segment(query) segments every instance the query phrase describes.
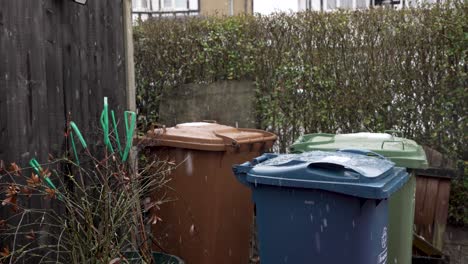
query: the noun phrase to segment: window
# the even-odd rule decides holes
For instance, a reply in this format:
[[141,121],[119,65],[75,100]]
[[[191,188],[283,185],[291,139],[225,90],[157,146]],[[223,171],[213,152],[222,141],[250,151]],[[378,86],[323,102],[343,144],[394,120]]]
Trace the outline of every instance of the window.
[[379,5],[396,5],[400,4],[400,0],[375,0],[375,4],[376,6]]
[[337,1],[335,0],[329,0],[327,1],[326,10],[335,10],[337,7]]
[[341,0],[340,3],[340,8],[345,9],[353,9],[353,0]]
[[149,8],[148,1],[149,0],[135,0],[131,2],[133,3],[132,4],[133,10],[147,10]]
[[162,3],[163,9],[166,10],[187,10],[188,8],[187,0],[163,0]]
[[133,14],[134,20],[139,19],[146,20],[147,18],[154,17],[172,16],[199,15],[199,7],[198,0],[132,0]]
[[367,8],[367,4],[370,2],[367,0],[356,0],[356,8],[359,9],[363,9]]

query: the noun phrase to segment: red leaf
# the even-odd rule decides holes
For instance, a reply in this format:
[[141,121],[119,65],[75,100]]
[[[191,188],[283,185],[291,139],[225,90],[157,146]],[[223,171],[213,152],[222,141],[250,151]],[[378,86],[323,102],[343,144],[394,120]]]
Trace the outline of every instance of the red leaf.
[[110,264],[116,264],[120,263],[121,259],[119,258],[115,258],[108,263]]
[[10,255],[10,251],[8,246],[7,246],[3,248],[1,252],[0,250],[0,256],[4,257],[8,257]]
[[49,177],[51,174],[51,173],[48,168],[46,169],[41,171],[41,176],[45,178]]
[[16,211],[17,207],[17,194],[19,193],[20,189],[16,185],[12,184],[8,186],[6,193],[6,198],[2,201],[2,205],[4,206],[8,204],[9,204],[13,206],[13,210]]
[[20,176],[21,174],[21,166],[20,168],[17,164],[13,162],[14,163],[11,163],[9,168],[9,172],[15,174],[13,175]]
[[46,197],[47,198],[51,199],[55,199],[56,197],[56,191],[54,189],[46,188],[45,190],[47,194]]
[[39,187],[41,185],[41,181],[40,177],[36,174],[32,173],[30,179],[27,179],[27,185],[31,187]]
[[10,204],[16,202],[16,198],[14,197],[9,197],[5,198],[2,202],[3,207],[4,206],[8,204]]
[[31,229],[29,233],[26,235],[24,236],[28,239],[31,240],[35,240],[36,238],[36,236],[33,230]]
[[154,213],[153,216],[152,214],[150,218],[149,218],[147,223],[150,224],[154,225],[158,223],[158,222],[162,222],[162,219],[156,215]]
[[21,189],[21,193],[25,195],[29,198],[31,198],[33,191],[29,188],[27,187],[25,187]]
[[7,225],[7,221],[2,219],[1,221],[0,219],[0,229],[4,229]]
[[1,174],[4,170],[5,172],[5,168],[4,161],[2,160],[0,160],[0,172]]

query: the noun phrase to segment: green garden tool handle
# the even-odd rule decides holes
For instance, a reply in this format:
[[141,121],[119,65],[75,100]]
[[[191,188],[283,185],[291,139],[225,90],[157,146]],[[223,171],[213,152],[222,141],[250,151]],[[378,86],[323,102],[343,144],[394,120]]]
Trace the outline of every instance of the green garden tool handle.
[[70,126],[72,129],[70,132],[70,136],[72,148],[75,156],[76,161],[78,165],[80,164],[79,159],[74,140],[74,133],[72,132],[75,132],[83,147],[84,148],[86,149],[87,147],[86,141],[84,139],[81,133],[76,124],[72,121],[70,122]]
[[111,110],[111,115],[113,123],[113,127],[115,132],[115,136],[117,144],[118,150],[121,156],[123,155],[121,146],[119,137],[117,125],[114,112],[115,111]]
[[102,128],[103,128],[104,144],[106,145],[109,150],[109,151],[113,152],[113,148],[109,137],[109,127],[108,108],[108,102],[107,97],[104,97],[104,105],[100,120]]
[[72,121],[71,120],[70,125],[72,129],[72,132],[75,132],[77,136],[80,141],[80,142],[83,147],[83,148],[87,148],[87,144],[82,135],[76,124]]
[[[32,167],[36,173],[37,174],[41,176],[41,174],[43,170],[42,168],[36,159],[32,158],[29,163]],[[57,189],[55,185],[53,183],[49,177],[46,177],[42,176],[42,177],[46,182],[49,186],[50,187],[55,190]]]
[[[127,160],[130,149],[133,143],[133,136],[136,123],[136,113],[131,111],[125,111],[124,114],[125,121],[126,135],[126,146],[122,157],[122,161],[126,161]],[[128,121],[129,117],[131,118],[130,122],[130,126]]]
[[29,163],[32,167],[36,173],[36,174],[40,174],[40,172],[42,169],[36,159],[32,158],[34,159],[31,159]]

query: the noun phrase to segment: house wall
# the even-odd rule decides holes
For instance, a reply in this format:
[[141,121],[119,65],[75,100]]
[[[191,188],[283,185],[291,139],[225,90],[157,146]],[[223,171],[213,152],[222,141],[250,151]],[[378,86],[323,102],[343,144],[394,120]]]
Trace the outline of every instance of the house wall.
[[315,11],[330,11],[338,9],[351,9],[351,10],[368,8],[370,5],[370,0],[299,0],[298,3],[299,8],[297,10],[302,11],[309,9]]
[[[162,0],[133,0],[132,3],[132,7],[133,11],[156,11],[161,9],[163,8],[159,6],[163,4]],[[198,9],[198,0],[188,0],[188,5],[190,9]]]
[[132,9],[133,13],[132,17],[134,21],[138,19],[146,20],[150,17],[160,17],[183,16],[191,15],[189,16],[200,15],[204,16],[213,15],[235,15],[244,13],[253,14],[253,0],[187,0],[187,8],[174,10],[164,9],[160,7],[160,3],[165,0],[133,0],[132,5]]
[[[235,15],[245,13],[251,14],[252,12],[253,0],[200,0],[200,7],[201,15],[211,15],[215,14],[224,15]],[[232,2],[232,8],[230,7]]]
[[[369,7],[374,5],[380,1],[376,0],[372,0],[372,4],[370,0],[298,0],[298,10],[303,11],[309,9],[315,11],[332,11],[338,9],[348,9],[352,10],[369,8]],[[395,3],[392,5],[396,8],[410,7],[414,7],[419,5],[423,3],[437,3],[437,0],[400,0],[400,3]],[[443,2],[444,0],[439,1]]]

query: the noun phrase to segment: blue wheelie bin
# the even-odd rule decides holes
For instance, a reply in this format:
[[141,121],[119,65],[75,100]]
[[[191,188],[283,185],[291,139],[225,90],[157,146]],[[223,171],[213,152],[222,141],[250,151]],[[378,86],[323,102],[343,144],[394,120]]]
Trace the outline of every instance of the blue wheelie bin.
[[368,151],[353,151],[351,152],[327,152],[317,151],[298,154],[265,154],[249,162],[234,166],[233,170],[238,180],[252,189],[253,199],[256,204],[260,259],[261,263],[270,264],[282,263],[309,264],[347,263],[352,264],[383,264],[387,262],[388,198],[406,183],[409,177],[405,169],[395,167],[394,163],[376,153],[372,156],[368,156]]

